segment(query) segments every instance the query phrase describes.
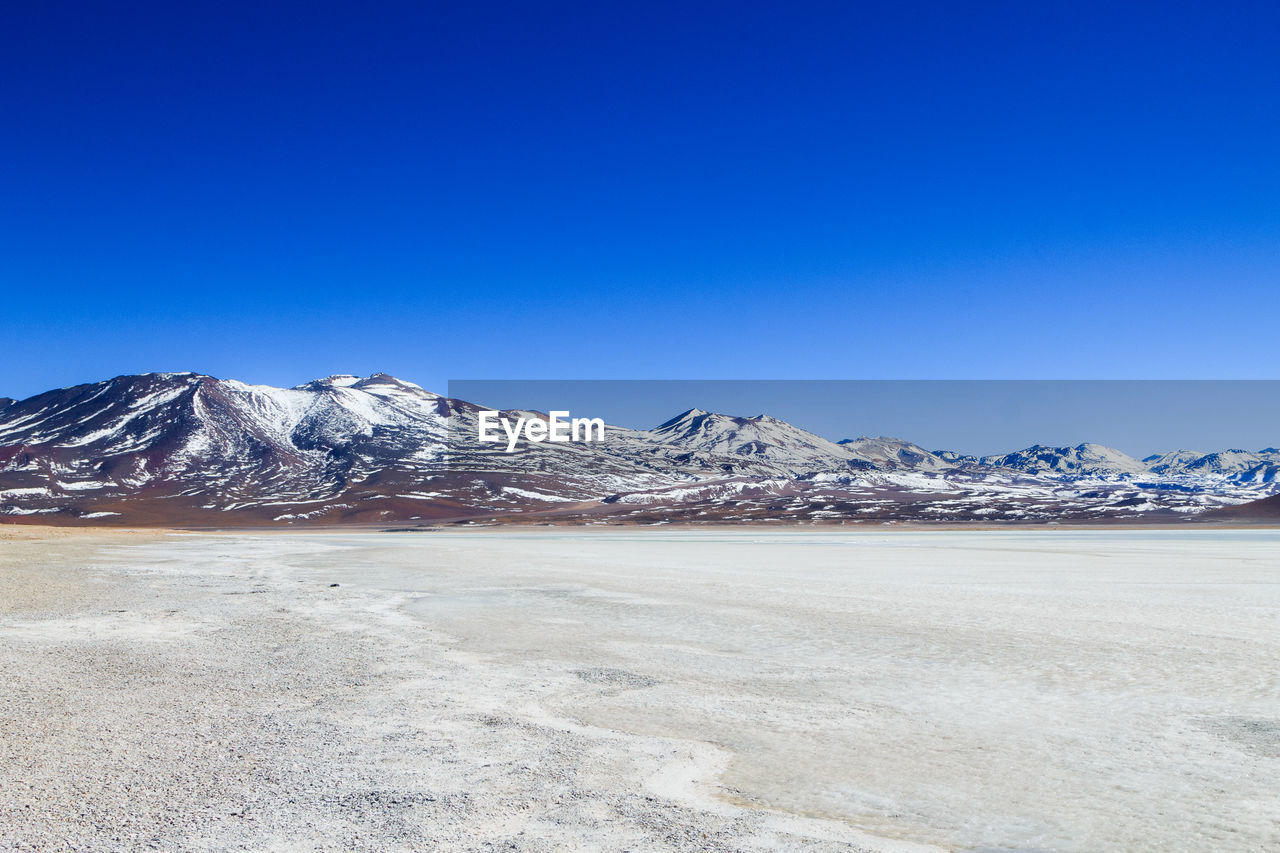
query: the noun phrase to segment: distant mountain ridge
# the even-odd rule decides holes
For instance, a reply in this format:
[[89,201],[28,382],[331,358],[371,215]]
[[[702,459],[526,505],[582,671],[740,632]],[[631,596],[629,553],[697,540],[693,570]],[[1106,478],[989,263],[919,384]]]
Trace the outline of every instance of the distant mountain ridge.
[[1139,460],[1104,445],[1040,446],[978,458],[947,451],[930,451],[899,438],[866,436],[833,442],[771,416],[740,417],[690,409],[647,431],[611,427],[600,444],[527,444],[511,455],[476,441],[479,404],[446,398],[388,374],[330,376],[286,389],[190,373],[138,374],[46,392],[18,402],[0,397],[0,519],[66,523],[114,523],[199,525],[414,522],[538,518],[631,522],[984,520],[997,521],[1185,519],[1280,492],[1280,450],[1173,451]]
[[1149,472],[1148,467],[1138,460],[1120,451],[1099,444],[1085,443],[1074,447],[1049,447],[1038,445],[1009,454],[981,457],[980,463],[988,466],[1014,469],[1034,474],[1049,473],[1098,476],[1103,477],[1121,475],[1141,475]]
[[688,452],[684,461],[699,461],[709,466],[730,470],[745,467],[792,475],[833,470],[842,471],[868,462],[865,458],[838,444],[765,414],[748,418],[711,413],[694,408],[679,415],[647,432],[656,442]]

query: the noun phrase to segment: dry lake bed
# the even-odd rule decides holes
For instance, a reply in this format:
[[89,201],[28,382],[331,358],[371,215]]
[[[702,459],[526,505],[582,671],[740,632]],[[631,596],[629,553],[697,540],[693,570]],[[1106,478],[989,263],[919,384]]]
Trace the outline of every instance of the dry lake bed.
[[1280,849],[1280,530],[1085,531],[1044,528],[1009,531],[582,530],[283,534],[0,533],[0,850],[668,850],[1258,851]]

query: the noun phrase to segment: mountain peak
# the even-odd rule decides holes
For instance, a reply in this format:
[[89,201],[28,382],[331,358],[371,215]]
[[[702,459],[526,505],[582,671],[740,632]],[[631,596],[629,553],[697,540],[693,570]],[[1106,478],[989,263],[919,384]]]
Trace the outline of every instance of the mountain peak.
[[349,387],[361,381],[360,377],[350,374],[334,374],[318,379],[316,379],[301,385],[295,386],[295,390],[316,390],[328,387]]
[[[1173,452],[1137,460],[1104,445],[1038,446],[981,460],[952,453],[932,453],[907,441],[882,435],[833,442],[770,415],[740,417],[691,408],[651,431],[621,430],[609,445],[585,445],[570,452],[516,454],[499,466],[486,448],[450,443],[449,418],[473,428],[480,406],[442,398],[386,373],[333,375],[291,390],[186,372],[131,375],[50,391],[22,401],[0,399],[0,516],[42,514],[78,521],[105,513],[122,522],[121,500],[144,520],[155,510],[163,517],[205,522],[233,509],[264,521],[356,519],[370,521],[504,511],[521,500],[576,500],[678,486],[681,495],[715,495],[721,511],[737,513],[739,507],[806,518],[863,518],[865,497],[879,488],[888,496],[869,502],[920,518],[964,517],[954,499],[911,498],[904,504],[900,495],[972,494],[973,518],[990,518],[1007,501],[1011,519],[1062,512],[1096,520],[1104,509],[1130,519],[1146,513],[1194,513],[1213,505],[1280,490],[1280,451]],[[663,500],[684,501],[675,491],[663,491]],[[471,479],[470,471],[497,480]]]
[[364,378],[351,374],[335,374],[297,386],[293,390],[320,391],[349,388],[354,390],[386,394],[389,391],[407,391],[420,394],[427,393],[421,386],[382,372],[376,372]]
[[376,372],[365,378],[353,383],[353,387],[364,389],[374,386],[392,386],[405,389],[420,391],[424,390],[421,386],[383,372]]
[[665,430],[679,426],[688,424],[700,418],[711,416],[711,413],[695,407],[687,410],[673,417],[654,428],[654,432]]
[[1076,446],[1076,450],[1084,452],[1101,453],[1114,454],[1123,452],[1109,446],[1093,442],[1085,442]]
[[765,414],[745,417],[714,413],[695,408],[682,413],[647,433],[668,447],[676,448],[728,471],[744,464],[764,465],[773,472],[781,473],[805,471],[847,471],[851,459],[838,445],[786,422]]
[[982,457],[981,464],[1017,469],[1027,473],[1038,474],[1050,472],[1108,478],[1145,474],[1148,470],[1147,465],[1117,449],[1094,443],[1083,443],[1076,446],[1049,446],[1037,444],[1022,450],[1007,454]]
[[902,467],[920,470],[942,471],[954,467],[955,460],[930,452],[919,446],[905,440],[889,436],[861,436],[856,439],[841,439],[838,444],[857,457],[880,467],[897,468]]

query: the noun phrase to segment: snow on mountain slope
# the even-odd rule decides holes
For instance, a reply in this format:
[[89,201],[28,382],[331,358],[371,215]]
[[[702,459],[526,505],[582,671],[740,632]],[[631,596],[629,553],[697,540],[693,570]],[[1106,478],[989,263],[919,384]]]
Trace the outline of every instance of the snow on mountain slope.
[[1280,449],[1267,448],[1260,451],[1230,450],[1206,454],[1183,450],[1152,456],[1144,460],[1150,471],[1171,482],[1195,485],[1218,483],[1244,487],[1264,488],[1280,483]]
[[868,437],[864,436],[857,439],[842,439],[839,444],[859,457],[870,461],[882,468],[903,468],[912,470],[943,471],[953,468],[955,460],[950,460],[926,450],[912,443],[891,437]]
[[1077,477],[1089,477],[1105,480],[1126,479],[1149,474],[1148,468],[1144,463],[1118,450],[1097,444],[1086,443],[1073,447],[1049,447],[1038,445],[1009,454],[983,457],[980,463],[987,466],[1012,469],[1031,474],[1067,475]]
[[443,442],[445,427],[438,396],[388,377],[376,376],[351,384],[323,381],[293,389],[258,386],[191,373],[131,376],[49,392],[7,408],[0,419],[0,473],[28,488],[45,488],[51,498],[75,491],[82,498],[130,498],[143,489],[154,497],[185,498],[205,509],[223,510],[241,505],[329,498],[374,471],[407,465],[426,444]]
[[958,465],[967,464],[979,464],[980,461],[978,457],[959,453],[954,451],[942,450],[932,451],[933,455],[946,462]]
[[1180,470],[1186,464],[1200,458],[1205,454],[1195,451],[1182,449],[1149,456],[1145,457],[1142,461],[1149,471],[1159,474]]
[[1254,452],[1242,450],[1229,450],[1206,454],[1196,459],[1190,460],[1165,472],[1168,477],[1182,482],[1205,483],[1217,481],[1243,487],[1269,487],[1280,484],[1280,450],[1273,447]]
[[1181,473],[1190,472],[1200,472],[1231,475],[1255,470],[1260,466],[1280,464],[1280,450],[1272,447],[1256,452],[1234,449],[1206,454],[1196,459],[1188,461],[1176,470]]
[[[663,486],[708,476],[698,464],[683,464],[669,457],[647,432],[607,426],[604,441],[559,443],[518,441],[514,452],[508,452],[506,439],[496,443],[479,442],[479,412],[485,408],[465,401],[451,400],[444,450],[448,472],[466,480],[462,487],[475,505],[495,508],[516,503],[511,495],[520,496],[520,490],[546,496],[547,502],[565,498],[582,501],[599,499],[621,491]],[[500,409],[500,416],[514,423],[518,418],[547,420],[546,413]]]
[[728,473],[750,468],[775,473],[795,474],[872,467],[870,460],[849,449],[765,414],[749,418],[710,413],[696,408],[685,412],[649,431],[649,435],[656,443],[684,452],[679,458],[685,461],[695,460]]
[[[410,521],[435,518],[504,517],[542,513],[619,513],[631,518],[742,519],[1114,519],[1191,514],[1280,492],[1280,451],[1172,452],[1140,461],[1101,445],[1032,448],[980,459],[947,452],[932,453],[899,438],[863,438],[835,443],[765,414],[750,419],[692,409],[648,431],[609,427],[599,443],[521,443],[514,453],[477,440],[480,405],[446,398],[386,374],[331,376],[288,389],[223,380],[192,372],[130,376],[53,391],[0,406],[0,515],[58,520],[110,518],[121,523],[191,524]],[[536,412],[506,412],[510,417],[545,418]]]

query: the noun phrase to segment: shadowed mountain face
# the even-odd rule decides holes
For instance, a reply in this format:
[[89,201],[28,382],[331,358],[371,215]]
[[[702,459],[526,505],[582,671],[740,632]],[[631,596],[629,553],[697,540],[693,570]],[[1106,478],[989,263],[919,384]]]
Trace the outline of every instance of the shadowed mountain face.
[[1237,505],[1223,507],[1206,512],[1204,518],[1215,521],[1248,523],[1253,522],[1266,522],[1273,523],[1280,522],[1280,494]]
[[[520,443],[515,453],[477,440],[480,405],[446,398],[389,375],[327,377],[288,390],[186,373],[138,375],[51,391],[19,402],[0,397],[0,518],[28,522],[211,525],[338,523],[418,523],[432,520],[527,519],[708,522],[777,519],[816,521],[978,520],[995,521],[1190,519],[1215,508],[1245,503],[1280,491],[1280,451],[1171,452],[1138,460],[1104,446],[1038,447],[980,459],[943,451],[931,452],[897,438],[859,438],[833,442],[767,415],[743,418],[691,409],[648,431],[610,427],[601,443]],[[544,418],[536,412],[511,412],[509,417]]]

